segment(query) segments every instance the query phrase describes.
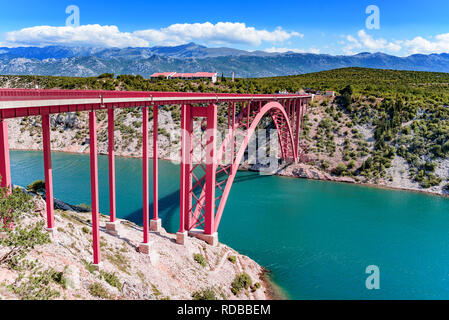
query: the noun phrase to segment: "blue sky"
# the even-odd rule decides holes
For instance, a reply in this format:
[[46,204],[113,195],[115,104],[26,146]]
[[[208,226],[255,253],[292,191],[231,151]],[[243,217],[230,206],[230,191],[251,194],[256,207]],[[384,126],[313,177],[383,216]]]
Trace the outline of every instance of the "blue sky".
[[[438,0],[420,1],[324,1],[267,1],[263,0],[191,1],[168,0],[148,1],[95,1],[91,0],[51,1],[46,0],[34,1],[15,0],[3,3],[0,12],[0,46],[40,46],[56,44],[107,47],[174,45],[192,41],[212,47],[226,46],[248,50],[287,51],[339,54],[352,54],[364,51],[375,52],[379,51],[402,56],[414,53],[434,53],[449,52],[449,1]],[[368,29],[365,22],[369,15],[365,11],[370,4],[379,7],[379,29]],[[66,7],[70,5],[76,5],[80,11],[80,27],[66,26]]]

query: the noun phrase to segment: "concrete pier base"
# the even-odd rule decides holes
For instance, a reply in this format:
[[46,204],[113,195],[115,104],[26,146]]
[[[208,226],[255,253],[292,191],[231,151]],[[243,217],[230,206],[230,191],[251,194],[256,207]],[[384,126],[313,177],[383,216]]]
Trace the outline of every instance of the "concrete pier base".
[[150,254],[150,243],[140,243],[139,246],[138,251],[143,254],[148,255]]
[[188,235],[186,231],[182,232],[177,232],[176,237],[176,243],[181,245],[185,245],[188,237]]
[[150,231],[156,232],[160,232],[162,227],[161,220],[160,218],[155,220],[150,220]]
[[193,229],[192,230],[188,232],[189,236],[195,237],[206,242],[210,245],[213,246],[217,246],[218,244],[218,233],[216,232],[210,235],[206,234],[205,235],[203,230]]
[[112,234],[110,235],[117,236],[118,234],[118,226],[119,222],[117,221],[113,221],[115,222],[106,222],[106,227],[107,233]]
[[93,267],[96,269],[94,270],[100,271],[103,267],[103,263],[101,262],[97,264],[93,264]]
[[54,240],[57,232],[56,229],[57,228],[46,228],[46,230],[48,233],[51,240]]

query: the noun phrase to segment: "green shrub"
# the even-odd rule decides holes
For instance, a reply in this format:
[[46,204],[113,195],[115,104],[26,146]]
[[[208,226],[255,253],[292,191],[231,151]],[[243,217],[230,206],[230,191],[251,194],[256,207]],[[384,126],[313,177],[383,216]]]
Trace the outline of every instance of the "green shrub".
[[27,300],[47,300],[59,297],[60,293],[56,290],[52,289],[51,284],[54,280],[54,276],[55,274],[54,270],[48,269],[47,270],[39,271],[24,278],[19,276],[15,283],[8,286],[9,289],[17,295],[20,299]]
[[51,275],[52,280],[57,283],[60,284],[65,290],[67,287],[67,279],[64,277],[64,273],[62,272],[58,272],[52,269],[50,269]]
[[206,289],[199,290],[194,292],[192,295],[193,300],[217,300],[217,298],[213,288],[204,288]]
[[100,273],[100,274],[104,279],[107,283],[114,287],[115,287],[121,291],[122,285],[119,279],[116,274],[117,273],[106,272],[101,270]]
[[235,264],[236,262],[236,256],[229,256],[228,259],[231,263]]
[[81,260],[84,265],[89,272],[93,274],[97,271],[97,269],[91,262],[87,262],[87,261],[83,259]]
[[347,168],[345,164],[342,163],[337,166],[337,167],[332,170],[332,173],[337,176],[341,176],[345,174],[347,172]]
[[5,187],[0,188],[0,231],[11,231],[12,224],[24,213],[29,212],[34,208],[34,204],[32,200],[31,196],[25,193],[19,188],[14,188],[8,196],[9,189]]
[[244,272],[245,273],[238,274],[234,279],[231,285],[231,291],[236,295],[243,289],[247,289],[252,285],[252,281],[249,275],[248,274]]
[[194,254],[194,260],[198,263],[203,267],[206,267],[207,264],[206,259],[204,256],[205,255],[199,254]]
[[89,292],[92,296],[101,298],[106,299],[110,299],[110,295],[106,288],[104,288],[102,284],[98,282],[93,282],[95,283],[90,284],[89,288]]
[[33,182],[26,187],[27,190],[32,192],[35,193],[41,193],[45,192],[45,182],[42,180],[37,180]]
[[1,240],[0,241],[0,245],[9,248],[0,258],[0,264],[6,263],[11,269],[17,270],[20,266],[21,259],[25,257],[30,250],[34,249],[35,246],[50,243],[51,240],[47,232],[42,231],[45,224],[43,221],[39,221],[24,228],[17,226],[14,231],[9,233],[9,236]]

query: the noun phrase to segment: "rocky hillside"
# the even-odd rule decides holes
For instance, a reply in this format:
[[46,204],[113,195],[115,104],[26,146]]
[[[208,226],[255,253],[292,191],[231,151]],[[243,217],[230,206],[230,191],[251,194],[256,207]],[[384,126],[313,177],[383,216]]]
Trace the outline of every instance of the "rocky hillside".
[[[17,211],[14,220],[14,230],[0,226],[5,232],[0,232],[0,299],[152,299],[269,299],[268,289],[263,270],[256,262],[221,243],[217,247],[212,247],[197,239],[190,239],[184,247],[175,243],[176,236],[163,230],[159,233],[150,233],[150,256],[137,252],[137,248],[142,239],[142,231],[140,227],[126,220],[119,220],[118,232],[120,236],[113,236],[107,233],[105,227],[106,217],[101,215],[100,224],[102,268],[98,270],[91,264],[92,256],[91,213],[57,209],[55,213],[56,231],[51,235],[44,230],[45,216],[45,201],[37,194],[28,195],[18,188],[11,197],[15,199],[7,205]],[[4,207],[6,201],[2,190],[0,201]],[[59,202],[56,207],[70,209],[70,207]]]
[[[434,157],[425,153],[418,158],[422,163],[418,172],[411,153],[397,154],[396,149],[414,148],[415,146],[409,139],[421,141],[422,137],[417,134],[411,135],[413,124],[417,119],[402,124],[399,139],[391,139],[385,148],[389,150],[379,150],[376,137],[376,127],[373,123],[361,122],[354,124],[351,115],[344,112],[336,100],[322,97],[317,97],[311,105],[305,120],[302,138],[302,151],[304,155],[305,162],[288,166],[279,171],[280,175],[291,176],[311,179],[368,184],[448,195],[449,191],[447,187],[449,180],[449,159],[445,157]],[[356,109],[361,105],[374,110],[376,105],[382,102],[376,99],[360,98],[350,105]],[[427,163],[428,169],[422,168]]]

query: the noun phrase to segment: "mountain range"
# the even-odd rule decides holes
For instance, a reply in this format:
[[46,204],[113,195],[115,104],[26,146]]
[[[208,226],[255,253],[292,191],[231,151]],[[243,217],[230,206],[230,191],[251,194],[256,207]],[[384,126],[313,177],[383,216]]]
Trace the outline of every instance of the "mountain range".
[[263,77],[293,75],[347,67],[360,67],[386,69],[441,72],[449,72],[449,53],[423,55],[419,54],[411,55],[407,57],[399,57],[381,53],[361,53],[354,55],[336,55],[286,52],[282,53],[272,53],[261,51],[248,51],[224,47],[218,48],[210,48],[193,43],[171,47],[127,48],[93,48],[64,46],[0,48],[0,74],[7,75],[43,75],[66,76],[96,76],[103,73],[126,74],[137,74],[147,77],[155,72],[175,71],[180,72],[193,72],[202,71],[222,73],[226,76],[231,76],[233,71],[236,77]]

